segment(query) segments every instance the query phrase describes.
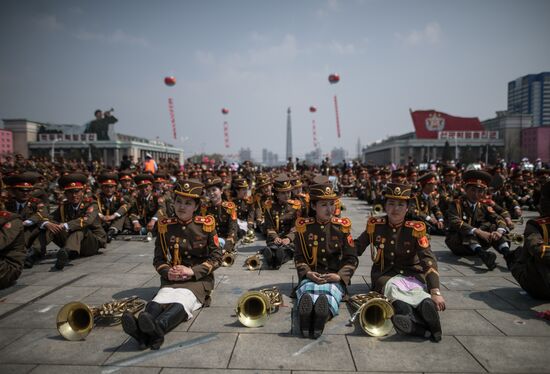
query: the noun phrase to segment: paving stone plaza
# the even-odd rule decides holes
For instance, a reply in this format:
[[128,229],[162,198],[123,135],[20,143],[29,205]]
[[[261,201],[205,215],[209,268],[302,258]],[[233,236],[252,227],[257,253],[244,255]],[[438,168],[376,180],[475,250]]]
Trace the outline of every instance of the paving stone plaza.
[[[537,317],[536,312],[550,309],[550,304],[532,299],[519,287],[499,255],[497,268],[489,273],[477,258],[456,258],[445,246],[443,237],[436,236],[432,238],[432,249],[438,258],[443,294],[448,308],[441,315],[444,338],[440,343],[396,335],[394,331],[382,339],[366,336],[358,325],[349,325],[348,320],[353,312],[347,305],[342,305],[338,316],[329,322],[322,337],[316,340],[301,338],[293,311],[294,301],[289,296],[298,279],[292,262],[287,263],[279,270],[248,271],[243,265],[245,258],[259,250],[265,242],[260,241],[240,247],[234,266],[216,270],[216,286],[211,307],[197,311],[191,320],[181,324],[166,336],[166,341],[159,351],[138,351],[136,343],[123,332],[121,326],[96,326],[84,341],[66,341],[56,331],[56,315],[62,305],[75,300],[91,305],[99,305],[112,300],[134,295],[150,300],[159,288],[159,278],[152,265],[153,244],[134,241],[112,241],[101,255],[75,261],[62,272],[49,272],[55,258],[50,258],[32,269],[26,269],[16,285],[0,292],[0,373],[164,373],[276,373],[351,372],[508,373],[550,372],[550,323]],[[277,286],[284,296],[284,305],[271,315],[266,325],[259,328],[245,328],[238,322],[234,310],[239,296],[248,290]],[[352,219],[354,237],[358,236],[365,227],[370,208],[363,202],[353,199],[343,199],[346,209],[342,214]],[[352,279],[351,294],[368,292],[371,262],[367,250],[360,259],[360,265]],[[524,226],[519,225],[515,231],[522,233]]]

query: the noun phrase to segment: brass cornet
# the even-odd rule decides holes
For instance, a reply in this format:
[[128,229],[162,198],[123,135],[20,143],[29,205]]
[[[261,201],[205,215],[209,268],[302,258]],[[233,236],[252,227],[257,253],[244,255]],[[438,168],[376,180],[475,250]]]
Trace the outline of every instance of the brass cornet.
[[504,237],[506,240],[511,242],[516,245],[523,245],[524,241],[524,236],[523,234],[513,233],[508,233],[504,235]]
[[245,266],[251,271],[258,270],[262,267],[262,262],[260,256],[257,254],[248,257],[245,261]]
[[233,265],[235,261],[236,253],[235,251],[226,251],[222,256],[222,266],[225,267],[229,267]]
[[383,206],[380,204],[375,204],[372,209],[372,214],[376,216],[382,214],[384,210]]
[[273,287],[269,289],[262,289],[259,291],[249,291],[243,294],[239,299],[235,311],[238,319],[245,327],[260,327],[264,325],[269,315],[277,311],[279,306],[283,303],[282,295],[277,287]]
[[249,229],[248,231],[247,229],[247,233],[242,239],[242,243],[247,244],[253,243],[254,242],[256,238],[255,237],[254,231],[253,229]]
[[129,312],[134,314],[144,308],[146,302],[136,296],[126,298],[103,304],[98,307],[92,307],[80,302],[71,302],[63,306],[59,311],[56,318],[57,330],[64,338],[71,341],[84,340],[93,328],[95,320],[100,318],[106,319],[113,325],[120,323],[123,312]]
[[352,307],[357,309],[348,322],[353,323],[359,316],[359,323],[364,332],[371,336],[378,337],[387,335],[393,327],[393,325],[390,319],[394,313],[393,307],[386,297],[376,292],[372,291],[367,294],[361,294],[353,295],[348,301]]

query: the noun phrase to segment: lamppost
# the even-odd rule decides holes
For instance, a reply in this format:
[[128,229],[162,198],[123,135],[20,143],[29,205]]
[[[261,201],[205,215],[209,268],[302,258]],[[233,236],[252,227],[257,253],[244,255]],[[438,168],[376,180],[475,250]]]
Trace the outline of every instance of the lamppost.
[[51,157],[51,162],[54,163],[55,157],[55,143],[60,140],[60,138],[56,138],[52,140]]

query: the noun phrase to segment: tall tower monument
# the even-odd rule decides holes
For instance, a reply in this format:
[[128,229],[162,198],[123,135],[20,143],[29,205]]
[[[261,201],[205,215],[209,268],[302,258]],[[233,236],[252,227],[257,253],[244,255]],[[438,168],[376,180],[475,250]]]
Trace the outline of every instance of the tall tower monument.
[[291,161],[293,156],[292,151],[292,135],[291,114],[291,108],[289,107],[287,111],[287,127],[286,148],[286,159],[287,161],[290,157]]

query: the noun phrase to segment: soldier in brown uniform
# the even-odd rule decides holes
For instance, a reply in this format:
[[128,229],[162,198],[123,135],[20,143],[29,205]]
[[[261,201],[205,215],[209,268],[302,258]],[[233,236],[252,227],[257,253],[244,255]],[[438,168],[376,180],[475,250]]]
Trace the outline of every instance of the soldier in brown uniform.
[[429,338],[435,341],[440,341],[442,334],[438,311],[445,310],[445,302],[440,292],[439,276],[436,259],[431,250],[429,240],[426,235],[426,225],[420,221],[407,221],[405,218],[411,193],[411,186],[391,183],[387,187],[384,207],[387,217],[371,217],[368,221],[367,228],[355,241],[358,254],[361,255],[369,245],[373,262],[371,273],[372,289],[388,297],[392,302],[395,313],[392,319],[394,326],[399,333]]
[[221,246],[223,251],[232,252],[234,251],[237,238],[237,232],[238,228],[237,221],[237,212],[235,204],[229,201],[224,201],[222,198],[222,191],[223,183],[220,177],[208,177],[205,182],[207,201],[201,208],[201,215],[211,215],[215,218],[216,224],[216,230],[219,236]]
[[42,240],[37,249],[33,247],[35,240],[39,237],[40,231],[39,222],[43,220],[49,214],[45,205],[40,199],[30,196],[37,180],[36,173],[25,172],[20,174],[10,176],[6,178],[6,183],[9,193],[9,197],[5,204],[5,210],[19,215],[23,223],[25,240],[25,247],[28,252],[28,256],[25,260],[25,268],[31,268],[35,262],[42,258],[46,253],[46,243]]
[[286,174],[282,174],[274,180],[274,185],[276,201],[268,200],[265,203],[265,223],[267,235],[266,243],[267,245],[263,250],[264,257],[268,265],[273,269],[279,269],[281,265],[293,258],[294,252],[294,240],[295,236],[294,227],[296,218],[300,217],[301,209],[301,204],[299,200],[290,200],[292,185]]
[[234,203],[237,209],[238,231],[238,238],[240,239],[246,236],[253,241],[254,235],[254,208],[252,196],[247,196],[249,185],[247,180],[241,177],[232,179],[232,192],[229,200]]
[[19,217],[15,214],[5,211],[0,211],[0,289],[6,288],[13,284],[20,276],[23,268],[23,263],[26,256],[25,244],[24,227]]
[[524,233],[524,245],[513,252],[506,258],[508,267],[519,284],[528,294],[537,299],[550,300],[550,189],[550,182],[546,182],[541,189],[541,194],[539,204],[541,216],[537,219],[528,220]]
[[133,205],[129,211],[130,213],[130,219],[133,226],[133,230],[136,234],[140,234],[144,235],[153,232],[156,222],[160,219],[166,217],[166,204],[163,196],[153,192],[152,190],[153,176],[149,174],[140,174],[135,177],[134,180],[139,190],[138,195]]
[[266,201],[271,200],[273,195],[272,190],[272,181],[269,175],[265,174],[259,174],[256,178],[256,183],[255,190],[253,194],[254,208],[254,213],[256,230],[266,235],[265,223],[265,219]]
[[340,301],[347,295],[347,287],[358,264],[357,256],[351,232],[351,221],[347,218],[338,218],[334,216],[335,208],[335,202],[338,197],[327,177],[325,183],[310,185],[311,209],[315,216],[296,219],[296,243],[295,264],[300,282],[297,288],[298,306],[301,333],[304,337],[317,338],[322,334],[326,321],[338,313]]
[[507,232],[507,226],[503,218],[496,213],[493,208],[481,202],[486,189],[492,178],[489,173],[478,170],[469,170],[463,174],[463,182],[465,186],[465,195],[454,201],[449,207],[447,215],[449,230],[445,242],[454,254],[461,256],[478,255],[490,271],[496,267],[496,255],[487,250],[491,245],[499,252],[506,256],[510,252],[509,244],[503,235]]
[[107,243],[108,243],[123,230],[123,226],[127,217],[129,207],[127,202],[122,194],[115,191],[118,183],[118,175],[115,173],[103,173],[98,178],[99,185],[101,186],[101,191],[96,196],[96,201],[98,205],[98,215],[102,223],[103,228],[107,233]]
[[125,313],[122,318],[123,330],[137,340],[141,349],[148,347],[158,350],[163,343],[165,334],[182,322],[192,318],[192,313],[203,306],[209,306],[211,292],[214,287],[214,271],[220,267],[222,254],[215,228],[215,219],[211,216],[199,216],[200,199],[204,185],[197,180],[192,179],[175,183],[175,217],[161,219],[158,224],[158,234],[155,244],[154,266],[161,278],[161,288],[153,300],[146,305],[145,309],[137,319],[130,313]]
[[86,187],[87,179],[85,175],[77,173],[73,173],[61,177],[58,182],[66,197],[66,198],[51,215],[51,219],[45,218],[40,222],[40,226],[43,231],[40,235],[45,235],[48,243],[51,239],[61,248],[57,254],[57,260],[54,267],[60,271],[73,259],[79,256],[85,257],[97,254],[100,248],[105,248],[106,242],[106,234],[99,220],[97,203],[91,198],[84,198],[83,191]]
[[429,234],[436,235],[445,235],[444,227],[445,228],[443,215],[439,207],[434,200],[433,194],[436,189],[437,181],[435,174],[431,173],[427,173],[417,180],[421,187],[421,190],[414,194],[409,210],[409,217],[414,220],[418,220],[425,223]]

